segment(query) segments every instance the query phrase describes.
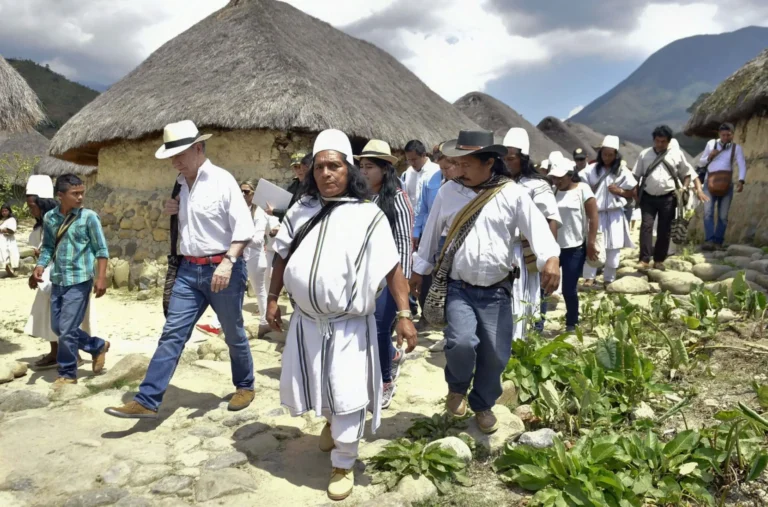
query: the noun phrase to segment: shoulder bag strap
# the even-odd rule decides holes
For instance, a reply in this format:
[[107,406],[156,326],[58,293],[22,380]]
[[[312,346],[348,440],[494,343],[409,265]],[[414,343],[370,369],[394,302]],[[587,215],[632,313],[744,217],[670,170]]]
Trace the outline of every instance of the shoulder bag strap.
[[55,240],[54,249],[52,257],[52,262],[56,257],[57,250],[62,240],[67,233],[70,227],[76,218],[76,214],[69,213],[57,231]]
[[[177,250],[178,238],[178,213],[170,216],[170,239],[171,243],[170,248],[172,256],[178,256]],[[179,195],[181,188],[181,184],[177,181],[174,186],[172,191],[171,198],[174,199]]]
[[602,175],[594,186],[591,186],[593,193],[596,193],[597,191],[610,173],[610,169],[604,168],[604,174]]
[[675,185],[675,187],[678,191],[681,187],[681,184],[678,178],[674,173],[672,169],[669,165],[666,160],[663,160],[661,166],[662,164],[664,168],[668,173],[673,180]]

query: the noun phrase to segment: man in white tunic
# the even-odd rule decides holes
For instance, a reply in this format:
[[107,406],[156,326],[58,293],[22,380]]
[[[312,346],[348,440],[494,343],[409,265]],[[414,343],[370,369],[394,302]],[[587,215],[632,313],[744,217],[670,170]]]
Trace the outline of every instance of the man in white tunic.
[[[454,416],[464,416],[467,411],[466,395],[472,385],[468,399],[470,408],[475,412],[476,423],[481,431],[491,434],[498,429],[498,422],[492,410],[502,392],[500,377],[510,358],[513,326],[511,295],[515,272],[522,267],[515,265],[511,246],[518,230],[529,240],[540,272],[542,285],[547,292],[555,291],[559,282],[559,247],[544,217],[522,187],[514,183],[502,159],[508,152],[504,146],[494,145],[492,131],[461,131],[458,139],[444,144],[442,153],[455,158],[459,184],[452,180],[441,187],[429,216],[414,263],[410,284],[413,292],[421,287],[421,275],[433,274],[433,282],[426,300],[424,315],[435,325],[446,324],[446,361],[445,376],[449,391],[446,404],[447,411]],[[450,223],[450,229],[438,261],[434,262],[442,230]]]
[[387,218],[377,205],[367,201],[369,192],[364,178],[354,164],[351,146],[348,137],[338,130],[325,130],[316,139],[313,152],[314,160],[308,176],[308,191],[287,213],[274,243],[275,256],[268,300],[267,320],[274,329],[280,330],[281,323],[277,297],[284,285],[292,300],[295,310],[290,323],[283,356],[280,386],[281,403],[296,417],[311,411],[328,419],[320,438],[320,450],[330,451],[333,469],[327,495],[334,500],[342,500],[351,494],[353,487],[353,468],[368,409],[373,412],[372,431],[376,431],[380,423],[382,380],[378,357],[377,332],[374,314],[377,294],[386,284],[398,307],[396,328],[399,346],[407,339],[409,353],[415,346],[417,337],[408,303],[408,285],[400,265],[400,259]]

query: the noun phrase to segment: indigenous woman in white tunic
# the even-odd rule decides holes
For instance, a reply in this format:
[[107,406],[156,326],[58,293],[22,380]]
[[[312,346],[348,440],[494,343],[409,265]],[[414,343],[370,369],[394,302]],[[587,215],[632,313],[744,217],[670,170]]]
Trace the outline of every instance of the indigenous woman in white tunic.
[[[598,151],[597,161],[585,170],[580,172],[581,179],[591,187],[597,201],[599,216],[599,232],[602,232],[606,255],[606,262],[603,273],[605,285],[614,282],[620,259],[620,249],[625,248],[636,248],[630,237],[629,227],[624,211],[627,200],[634,198],[634,192],[637,182],[631,171],[622,165],[622,158],[619,152],[619,137],[608,135]],[[597,269],[585,264],[583,273],[585,288],[594,286]]]
[[[515,180],[531,198],[538,209],[547,220],[551,232],[556,239],[558,226],[561,222],[556,201],[551,186],[545,177],[537,172],[529,156],[530,141],[527,132],[521,128],[511,128],[502,143],[508,148],[508,153],[504,160],[507,167]],[[536,260],[526,239],[517,230],[512,248],[513,252],[513,261],[520,269],[520,278],[513,283],[513,315],[514,323],[513,340],[524,338],[528,323],[541,312],[540,318],[536,319],[535,327],[540,333],[543,329],[543,314],[547,310],[542,303],[540,278],[536,265]]]
[[411,319],[408,300],[408,284],[400,265],[400,258],[387,217],[376,204],[364,201],[369,197],[368,185],[354,164],[349,139],[339,130],[326,130],[315,141],[313,166],[308,174],[307,192],[288,212],[276,237],[267,318],[273,329],[281,330],[280,312],[277,303],[277,295],[284,286],[291,298],[294,308],[283,353],[280,386],[281,403],[295,416],[310,412],[328,419],[320,438],[320,450],[330,451],[333,469],[327,495],[334,500],[345,499],[353,490],[353,468],[368,409],[373,412],[372,431],[376,431],[380,423],[382,384],[378,355],[376,321],[374,315],[377,295],[386,284],[397,305],[397,325],[398,345],[407,339],[409,352],[416,346],[416,332]]
[[9,205],[5,204],[0,209],[0,266],[4,267],[9,276],[15,276],[14,270],[18,268],[19,264],[19,252],[15,237],[17,226],[17,222]]

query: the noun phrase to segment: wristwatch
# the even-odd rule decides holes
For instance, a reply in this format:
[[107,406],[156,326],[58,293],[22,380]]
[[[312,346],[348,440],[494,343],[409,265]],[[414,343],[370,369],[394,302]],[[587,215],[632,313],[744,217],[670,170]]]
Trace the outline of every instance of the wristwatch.
[[238,257],[234,255],[229,254],[225,254],[224,257],[230,261],[233,265],[237,262]]
[[409,310],[403,310],[397,312],[395,317],[397,322],[398,320],[404,319],[413,320],[413,315],[411,311]]

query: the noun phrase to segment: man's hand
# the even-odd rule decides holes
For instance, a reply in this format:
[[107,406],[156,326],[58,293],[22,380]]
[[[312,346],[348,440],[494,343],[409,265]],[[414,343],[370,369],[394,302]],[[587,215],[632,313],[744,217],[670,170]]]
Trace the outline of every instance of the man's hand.
[[107,288],[107,282],[106,277],[97,277],[94,283],[94,293],[96,298],[100,298],[106,294]]
[[40,255],[40,250],[38,248],[34,248],[34,255],[35,257],[39,257]]
[[608,186],[608,188],[609,192],[620,197],[623,196],[623,190],[615,184],[612,184]]
[[282,322],[281,313],[278,304],[277,299],[270,298],[268,301],[266,316],[266,319],[271,329],[280,332],[282,331]]
[[279,226],[277,226],[270,230],[269,235],[271,237],[275,237],[279,231]]
[[233,264],[229,259],[225,258],[216,269],[212,278],[211,288],[214,293],[220,292],[227,288],[230,282],[231,275]]
[[414,350],[417,344],[418,335],[413,323],[410,319],[404,318],[399,318],[396,325],[397,343],[398,348],[401,348],[404,340],[407,342],[406,354]]
[[29,287],[32,289],[37,289],[38,284],[43,282],[42,276],[45,269],[41,266],[36,266],[31,275],[29,279]]
[[697,196],[700,201],[705,203],[710,202],[710,198],[702,191],[698,191],[697,194]]
[[179,197],[171,199],[166,199],[164,207],[164,213],[168,215],[174,215],[178,214],[179,210]]
[[587,258],[592,261],[597,261],[598,257],[598,252],[596,248],[596,246],[594,242],[588,242],[587,249]]
[[412,251],[415,252],[418,250],[420,239],[415,237],[412,237]]
[[548,259],[544,268],[541,272],[541,285],[546,295],[552,294],[558,288],[560,280],[560,271],[559,258],[553,257]]
[[272,205],[268,202],[266,204],[265,213],[270,216],[273,216],[274,209]]
[[422,283],[422,275],[413,272],[409,281],[409,288],[411,293],[414,297],[418,298],[420,294]]
[[743,192],[744,187],[744,183],[740,181],[739,181],[736,186],[736,192],[739,193]]

